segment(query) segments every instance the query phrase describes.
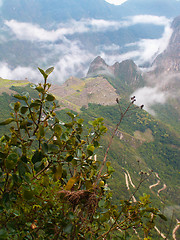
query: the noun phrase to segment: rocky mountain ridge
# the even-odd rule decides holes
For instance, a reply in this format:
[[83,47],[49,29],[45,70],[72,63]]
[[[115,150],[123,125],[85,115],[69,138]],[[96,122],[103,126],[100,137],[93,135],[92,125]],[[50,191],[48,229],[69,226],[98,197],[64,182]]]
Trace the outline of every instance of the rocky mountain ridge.
[[171,25],[173,32],[168,45],[167,49],[155,59],[152,66],[155,67],[155,71],[159,73],[163,72],[170,73],[178,73],[180,70],[180,15],[173,20],[173,21]]

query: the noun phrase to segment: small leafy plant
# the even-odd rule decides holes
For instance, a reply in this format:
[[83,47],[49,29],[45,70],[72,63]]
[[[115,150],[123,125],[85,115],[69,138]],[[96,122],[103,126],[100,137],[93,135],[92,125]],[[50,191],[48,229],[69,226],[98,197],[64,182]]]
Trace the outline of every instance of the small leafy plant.
[[114,170],[109,162],[107,162],[107,155],[113,139],[118,128],[122,120],[133,105],[135,99],[133,98],[130,104],[124,112],[120,109],[120,120],[113,133],[106,151],[103,162],[98,161],[96,157],[96,151],[100,146],[100,140],[107,130],[103,118],[99,118],[93,121],[89,122],[90,128],[83,127],[83,119],[82,119],[70,112],[66,113],[70,116],[70,121],[65,123],[56,117],[57,103],[54,96],[49,91],[51,86],[47,81],[49,74],[54,70],[53,66],[45,71],[39,68],[44,79],[44,83],[31,86],[38,92],[38,98],[32,99],[27,92],[13,96],[19,101],[13,104],[13,111],[10,118],[0,123],[2,126],[10,124],[10,133],[2,136],[0,140],[0,239],[96,239],[126,239],[128,231],[140,230],[145,238],[148,239],[150,231],[154,226],[154,221],[157,215],[164,218],[155,207],[150,207],[149,196],[145,195],[136,202],[132,202],[132,197],[128,200],[121,200],[118,207],[112,204],[112,193],[108,187],[107,182]]

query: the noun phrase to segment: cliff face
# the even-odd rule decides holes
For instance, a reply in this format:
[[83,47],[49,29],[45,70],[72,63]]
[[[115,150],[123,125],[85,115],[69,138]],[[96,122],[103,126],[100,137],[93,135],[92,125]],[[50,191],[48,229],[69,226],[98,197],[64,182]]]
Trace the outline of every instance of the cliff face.
[[180,71],[180,16],[179,16],[175,18],[171,26],[173,30],[173,34],[172,35],[168,46],[166,50],[156,58],[153,64],[153,66],[155,66],[157,72],[176,73]]

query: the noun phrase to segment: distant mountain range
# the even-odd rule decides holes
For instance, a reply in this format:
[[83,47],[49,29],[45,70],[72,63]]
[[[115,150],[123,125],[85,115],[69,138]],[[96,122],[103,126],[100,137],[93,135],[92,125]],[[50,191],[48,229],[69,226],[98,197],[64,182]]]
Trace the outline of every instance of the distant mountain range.
[[149,67],[159,53],[162,53],[166,46],[171,35],[171,30],[170,25],[173,18],[179,15],[180,9],[180,2],[175,0],[129,0],[120,6],[116,6],[108,3],[104,0],[60,0],[44,0],[32,1],[26,0],[22,1],[18,0],[1,1],[0,14],[0,76],[4,78],[13,79],[22,79],[26,77],[34,81],[38,78],[38,74],[33,70],[38,66],[45,68],[52,65],[55,66],[54,78],[54,82],[59,83],[63,82],[72,75],[78,77],[84,76],[90,63],[96,56],[100,55],[109,65],[129,59],[132,59],[138,66]]
[[79,19],[84,18],[94,18],[111,19],[118,20],[123,17],[135,15],[145,14],[162,16],[173,17],[179,15],[179,11],[180,5],[179,1],[175,0],[128,0],[123,4],[119,6],[112,5],[108,3],[104,0],[70,0],[68,2],[65,0],[50,0],[30,0],[32,1],[26,0],[22,1],[16,0],[4,0],[1,9],[1,18],[9,20],[14,19],[18,21],[29,22],[37,23],[47,28],[51,23],[56,22],[63,22],[69,19],[81,20]]

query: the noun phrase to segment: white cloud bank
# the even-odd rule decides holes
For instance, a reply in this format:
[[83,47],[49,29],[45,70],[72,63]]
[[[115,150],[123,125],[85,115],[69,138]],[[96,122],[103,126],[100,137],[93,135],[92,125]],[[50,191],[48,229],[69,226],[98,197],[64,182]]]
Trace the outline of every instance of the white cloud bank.
[[23,22],[19,22],[15,20],[5,21],[4,23],[19,40],[38,41],[45,41],[54,42],[63,38],[68,35],[72,35],[76,33],[97,32],[113,31],[118,30],[121,28],[126,27],[132,26],[136,24],[152,24],[166,27],[170,25],[170,20],[164,17],[161,17],[149,15],[137,15],[139,16],[128,17],[122,21],[110,21],[102,19],[81,19],[80,21],[72,20],[66,23],[59,24],[57,30],[48,30],[44,29],[37,25],[30,23]]
[[[56,29],[48,30],[31,23],[19,22],[15,20],[5,21],[4,23],[7,29],[8,33],[10,33],[12,38],[16,38],[20,40],[32,41],[33,42],[38,42],[43,49],[48,49],[45,56],[41,60],[42,67],[43,66],[55,65],[55,70],[53,74],[55,81],[60,82],[65,81],[66,78],[72,75],[76,75],[77,72],[86,73],[85,66],[91,62],[95,56],[84,48],[83,44],[74,40],[68,40],[68,36],[78,33],[97,32],[115,31],[121,28],[132,26],[138,24],[150,24],[164,26],[164,32],[161,38],[157,39],[142,39],[138,42],[132,43],[128,46],[135,46],[136,50],[126,52],[125,54],[119,54],[119,50],[122,46],[112,43],[112,45],[104,46],[102,51],[98,50],[96,55],[101,55],[106,60],[108,64],[112,64],[116,61],[120,62],[126,59],[133,58],[138,65],[148,61],[152,61],[156,55],[164,51],[168,44],[172,33],[170,26],[171,21],[165,17],[161,17],[148,15],[139,15],[125,18],[121,21],[110,21],[102,19],[82,19],[79,21],[72,20],[68,22],[57,25]],[[0,76],[4,78],[17,79],[23,79],[27,77],[30,79],[37,79],[36,71],[34,71],[30,68],[21,66],[13,69],[5,63],[1,63],[0,68]],[[48,61],[52,58],[52,62]],[[57,62],[53,62],[55,58]]]
[[[152,63],[156,57],[160,54],[166,49],[168,45],[173,32],[171,28],[171,19],[167,19],[166,17],[162,17],[147,15],[137,15],[139,16],[135,16],[127,18],[127,20],[124,24],[127,26],[131,26],[137,24],[151,24],[164,27],[164,31],[160,39],[141,39],[140,41],[131,43],[126,45],[127,49],[129,47],[134,47],[134,50],[125,52],[124,54],[114,54],[110,56],[104,51],[101,52],[102,57],[108,62],[106,63],[112,64],[117,61],[120,62],[127,59],[133,59],[136,63],[138,65],[142,65],[147,62]],[[111,46],[109,46],[110,50]],[[106,50],[106,48],[103,49]]]
[[104,0],[107,2],[114,5],[121,5],[127,1],[128,0]]
[[154,115],[156,113],[150,108],[155,104],[164,104],[166,101],[168,97],[167,93],[162,92],[158,87],[144,87],[137,90],[132,94],[135,95],[137,100],[136,103],[136,104],[140,106],[140,105],[144,104],[144,109],[148,111],[150,113]]
[[38,72],[38,71],[33,70],[31,67],[22,67],[20,66],[14,69],[10,69],[12,68],[6,63],[2,62],[0,62],[0,76],[3,78],[13,80],[22,80],[26,78],[31,79],[29,80],[34,80],[39,78],[40,76]]
[[[45,45],[46,51],[47,51],[46,56],[42,59],[39,67],[43,69],[52,65],[56,68],[51,75],[51,81],[54,83],[61,83],[65,81],[68,77],[73,76],[78,74],[84,77],[87,72],[86,66],[89,61],[95,57],[86,50],[81,47],[80,43],[76,41],[72,41],[66,39],[60,44],[53,44],[55,43]],[[25,67],[21,66],[13,68],[4,62],[0,62],[0,76],[3,78],[18,80],[28,78],[29,81],[37,82],[41,80],[38,70],[31,67]],[[51,59],[53,59],[56,58],[56,61],[52,63]],[[61,56],[63,55],[63,57],[58,57]]]
[[65,36],[72,35],[76,33],[97,32],[102,32],[109,30],[114,31],[112,30],[117,30],[121,27],[122,27],[127,24],[123,22],[113,21],[108,21],[101,19],[83,19],[79,21],[77,21],[73,20],[64,24],[59,24],[58,28],[55,30],[47,30],[42,28],[38,25],[35,25],[31,23],[19,22],[15,20],[6,21],[4,22],[7,27],[12,31],[19,40],[23,40],[45,42],[55,42],[58,40],[62,40]]

